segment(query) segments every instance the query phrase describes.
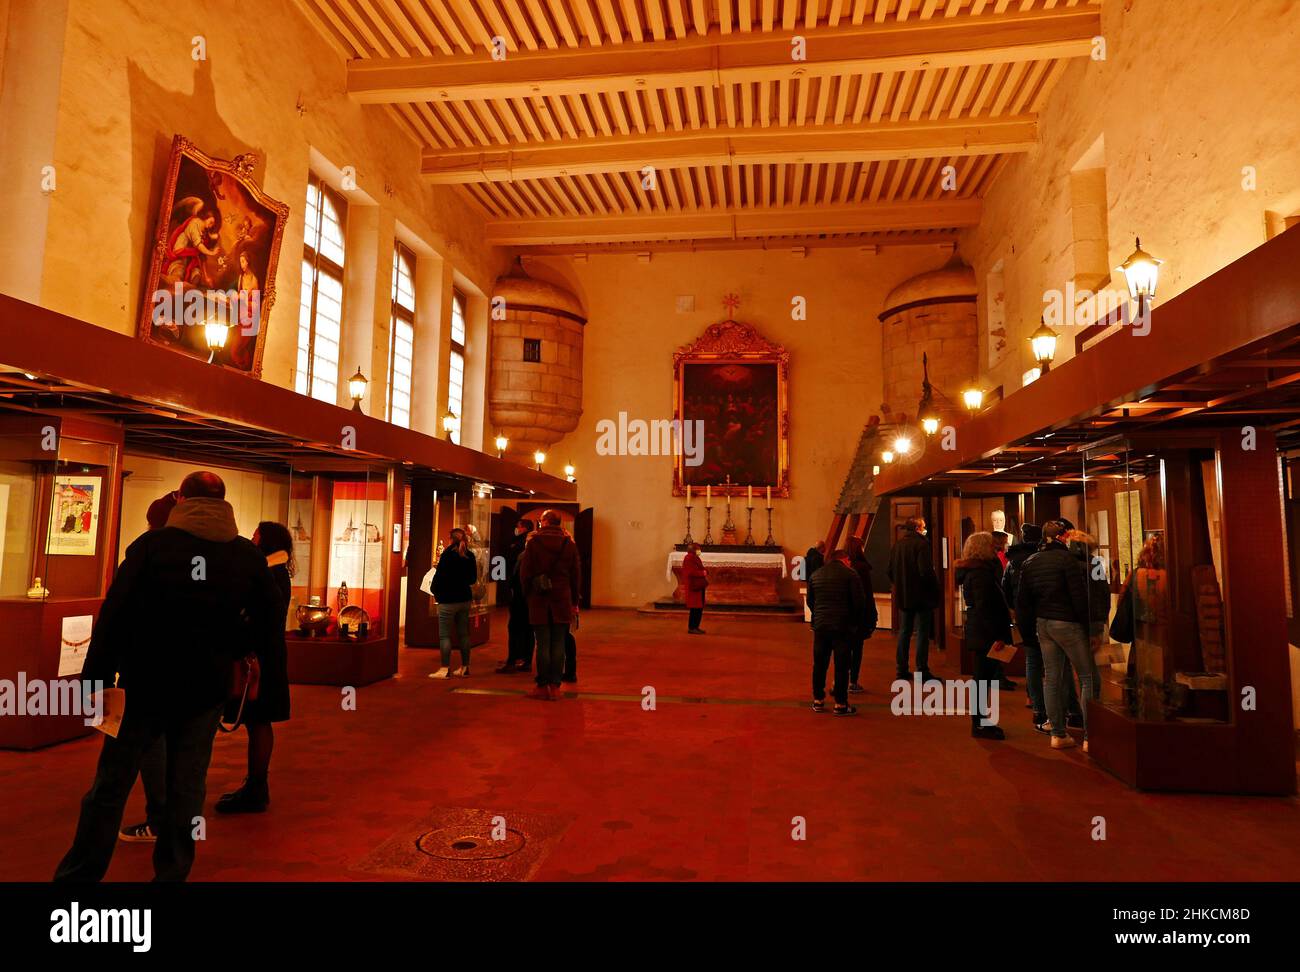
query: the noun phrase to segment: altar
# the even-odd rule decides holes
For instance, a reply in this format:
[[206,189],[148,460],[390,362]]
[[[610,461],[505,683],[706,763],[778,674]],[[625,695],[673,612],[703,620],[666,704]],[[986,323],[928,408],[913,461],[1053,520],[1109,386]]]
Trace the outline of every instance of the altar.
[[[775,607],[781,605],[780,581],[789,574],[785,554],[780,547],[732,545],[711,545],[703,548],[700,555],[708,574],[709,583],[706,595],[706,604],[713,607],[736,606],[752,606]],[[685,548],[680,545],[667,555],[666,580],[675,585],[672,602],[684,605],[685,591],[681,575],[681,567],[685,557]]]

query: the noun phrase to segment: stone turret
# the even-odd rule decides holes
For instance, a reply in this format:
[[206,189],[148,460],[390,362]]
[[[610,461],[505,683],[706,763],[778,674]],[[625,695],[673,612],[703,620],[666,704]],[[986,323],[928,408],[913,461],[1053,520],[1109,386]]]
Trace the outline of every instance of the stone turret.
[[[575,295],[553,284],[528,276],[518,259],[509,273],[496,280],[493,296],[490,369],[488,442],[498,434],[509,438],[508,456],[529,463],[535,450],[545,450],[577,426],[582,410],[584,310]],[[525,349],[531,350],[538,360],[529,360]]]
[[935,404],[944,418],[961,410],[961,392],[978,376],[977,291],[973,270],[954,254],[952,260],[940,269],[915,276],[896,287],[886,298],[884,311],[878,316],[883,326],[883,399],[890,417],[904,412],[913,423],[922,392],[923,371],[922,354],[927,355],[930,383],[936,391]]

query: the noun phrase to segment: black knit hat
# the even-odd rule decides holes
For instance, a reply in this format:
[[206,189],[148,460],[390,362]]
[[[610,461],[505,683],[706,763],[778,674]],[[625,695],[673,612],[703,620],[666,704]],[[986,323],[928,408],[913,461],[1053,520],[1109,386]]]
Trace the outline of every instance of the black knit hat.
[[1040,526],[1030,523],[1024,523],[1021,529],[1021,538],[1024,543],[1040,543],[1042,539],[1042,530]]

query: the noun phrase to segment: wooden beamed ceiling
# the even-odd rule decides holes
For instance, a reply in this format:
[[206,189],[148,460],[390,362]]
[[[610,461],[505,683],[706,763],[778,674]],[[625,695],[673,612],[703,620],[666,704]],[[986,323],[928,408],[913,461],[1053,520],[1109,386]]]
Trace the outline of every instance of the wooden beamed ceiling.
[[[530,247],[828,237],[885,243],[918,238],[948,241],[979,217],[979,202],[1009,156],[1036,145],[1038,113],[1069,59],[1088,56],[1100,28],[1100,0],[297,0],[298,5],[346,60],[349,95],[391,113],[422,148],[421,172],[429,182],[454,185],[483,212],[491,242]],[[802,38],[806,59],[793,58],[795,38]]]

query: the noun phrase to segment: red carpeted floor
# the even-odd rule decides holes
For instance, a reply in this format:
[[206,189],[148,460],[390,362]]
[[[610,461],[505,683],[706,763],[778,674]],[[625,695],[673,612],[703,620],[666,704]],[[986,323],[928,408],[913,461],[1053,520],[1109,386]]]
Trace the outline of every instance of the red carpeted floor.
[[[888,708],[893,662],[889,632],[868,643],[859,716],[840,719],[809,711],[809,633],[803,625],[746,619],[706,619],[707,637],[686,637],[683,618],[662,618],[621,611],[592,611],[582,618],[577,695],[555,704],[523,699],[531,679],[492,674],[503,654],[504,617],[491,644],[475,651],[472,678],[431,682],[437,652],[404,650],[400,677],[360,690],[357,711],[343,711],[337,688],[294,686],[294,720],[278,728],[269,813],[229,819],[213,815],[192,876],[196,880],[376,880],[382,876],[356,868],[380,846],[443,806],[551,821],[559,831],[531,875],[537,880],[1290,880],[1300,876],[1300,802],[1294,799],[1164,795],[1134,792],[1095,766],[1078,749],[1056,753],[1030,726],[1022,691],[1003,694],[1004,743],[974,741],[966,717],[897,717]],[[90,738],[34,753],[0,752],[0,880],[46,880],[71,839],[80,798],[91,778],[99,742]],[[242,778],[243,737],[218,739],[209,780],[209,802]],[[151,876],[148,845],[119,845],[109,879],[144,880]],[[644,711],[639,698],[647,685],[658,694],[656,711]],[[935,670],[956,676],[956,660],[938,653]],[[795,817],[805,820],[806,840],[791,839]],[[1096,817],[1105,817],[1106,840],[1092,839]],[[126,816],[142,819],[138,786]]]

